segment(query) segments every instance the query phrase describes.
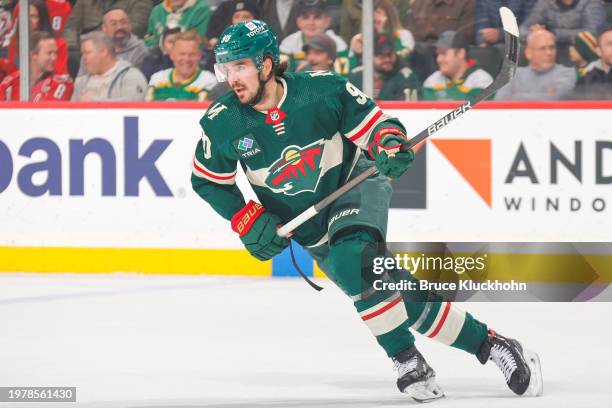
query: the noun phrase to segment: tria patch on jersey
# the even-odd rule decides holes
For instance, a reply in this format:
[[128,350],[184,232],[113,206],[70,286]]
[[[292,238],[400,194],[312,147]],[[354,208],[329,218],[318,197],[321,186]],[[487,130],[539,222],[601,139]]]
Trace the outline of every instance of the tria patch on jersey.
[[293,195],[308,191],[315,192],[321,176],[321,162],[324,144],[324,140],[322,139],[304,147],[292,145],[284,149],[279,159],[269,167],[269,173],[265,181],[266,185],[273,190],[281,190],[284,194]]
[[244,159],[252,157],[257,154],[261,152],[261,150],[258,145],[256,140],[254,139],[253,135],[249,134],[249,135],[245,136],[234,142],[234,146],[238,152],[240,156]]

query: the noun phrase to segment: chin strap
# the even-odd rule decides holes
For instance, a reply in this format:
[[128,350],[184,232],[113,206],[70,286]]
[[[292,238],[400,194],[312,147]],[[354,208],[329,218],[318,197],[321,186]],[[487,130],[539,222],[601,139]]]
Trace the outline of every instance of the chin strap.
[[[255,96],[249,103],[250,106],[254,106],[258,104],[264,96],[265,86],[270,80],[273,76],[272,71],[271,70],[270,74],[267,79],[263,80],[264,79],[259,79],[259,85],[257,93]],[[261,72],[258,74],[261,75]]]

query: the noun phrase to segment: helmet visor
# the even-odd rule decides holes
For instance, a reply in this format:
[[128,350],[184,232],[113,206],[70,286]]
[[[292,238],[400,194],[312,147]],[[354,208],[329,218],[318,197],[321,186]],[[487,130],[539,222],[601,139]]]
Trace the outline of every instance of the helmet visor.
[[243,80],[254,75],[257,75],[258,71],[252,59],[250,57],[228,62],[219,64],[219,63],[214,64],[215,74],[218,82],[230,82],[234,80]]

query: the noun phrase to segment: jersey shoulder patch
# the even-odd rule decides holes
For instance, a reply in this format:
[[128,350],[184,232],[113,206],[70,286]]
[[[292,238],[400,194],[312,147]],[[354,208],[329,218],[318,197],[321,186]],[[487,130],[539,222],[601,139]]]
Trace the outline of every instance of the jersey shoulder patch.
[[239,107],[239,103],[231,90],[211,103],[201,119],[200,124],[205,133],[212,138],[216,136],[221,137],[230,133],[237,125],[235,118],[240,116]]
[[150,80],[149,82],[149,86],[156,87],[163,87],[165,83],[166,85],[167,83],[169,87],[170,81],[170,76],[172,71],[172,67],[167,69],[156,72],[152,75]]

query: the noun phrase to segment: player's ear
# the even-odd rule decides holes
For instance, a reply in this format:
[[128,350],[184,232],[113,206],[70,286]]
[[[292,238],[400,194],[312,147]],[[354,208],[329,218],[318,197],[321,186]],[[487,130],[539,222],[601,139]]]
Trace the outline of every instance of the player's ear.
[[263,61],[263,77],[267,79],[270,75],[273,69],[273,63],[271,58],[269,57],[265,57]]

